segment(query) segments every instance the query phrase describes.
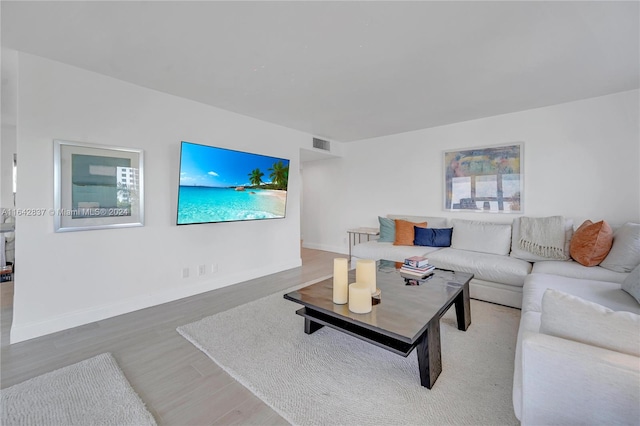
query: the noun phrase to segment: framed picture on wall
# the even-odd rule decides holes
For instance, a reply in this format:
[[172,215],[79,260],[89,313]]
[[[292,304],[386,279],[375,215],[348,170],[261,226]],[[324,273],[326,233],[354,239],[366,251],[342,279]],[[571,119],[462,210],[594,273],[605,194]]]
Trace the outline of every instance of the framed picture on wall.
[[54,232],[77,231],[110,228],[144,226],[143,150],[58,140],[54,140],[54,208],[50,213],[54,219]]
[[481,147],[448,151],[444,151],[444,209],[448,211],[467,211],[509,213],[523,213],[523,143],[519,142],[508,145]]

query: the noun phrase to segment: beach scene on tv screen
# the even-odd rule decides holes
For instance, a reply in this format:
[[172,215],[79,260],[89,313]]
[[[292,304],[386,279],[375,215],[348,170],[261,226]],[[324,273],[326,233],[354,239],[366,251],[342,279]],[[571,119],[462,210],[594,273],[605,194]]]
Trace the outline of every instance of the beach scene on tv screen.
[[289,160],[208,146],[183,142],[181,153],[177,224],[186,224],[282,218],[285,214],[289,167]]

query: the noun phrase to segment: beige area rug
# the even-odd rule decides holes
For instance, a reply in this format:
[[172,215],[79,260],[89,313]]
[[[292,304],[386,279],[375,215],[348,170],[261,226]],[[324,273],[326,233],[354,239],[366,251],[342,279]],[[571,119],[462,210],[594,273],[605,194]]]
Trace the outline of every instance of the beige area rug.
[[405,358],[327,327],[321,329],[309,336],[303,332],[304,319],[294,313],[302,306],[282,298],[284,291],[178,328],[178,332],[292,424],[303,425],[463,425],[518,425],[512,406],[512,382],[514,355],[520,310],[473,300],[471,304],[472,324],[466,332],[458,330],[453,308],[441,320],[441,337],[443,370],[432,390],[420,386],[416,350]]
[[62,425],[156,425],[155,420],[145,407],[142,401],[132,388],[110,353],[106,353],[31,379],[0,391],[2,412],[1,417],[1,425],[45,425],[49,426]]

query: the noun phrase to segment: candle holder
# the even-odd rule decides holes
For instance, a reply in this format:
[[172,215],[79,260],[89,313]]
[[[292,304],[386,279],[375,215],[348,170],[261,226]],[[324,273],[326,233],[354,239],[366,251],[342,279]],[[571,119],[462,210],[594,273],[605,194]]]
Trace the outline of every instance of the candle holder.
[[334,261],[333,290],[333,303],[338,304],[346,304],[348,301],[348,260],[345,258],[335,258]]
[[351,312],[359,314],[368,313],[372,311],[372,303],[371,292],[368,284],[356,282],[349,285],[349,293],[348,308]]
[[369,259],[359,259],[356,263],[356,282],[364,283],[368,285],[370,289],[370,293],[373,294],[376,290],[376,261]]
[[381,303],[381,290],[378,288],[376,288],[376,290],[371,296],[372,301],[372,305],[376,305]]

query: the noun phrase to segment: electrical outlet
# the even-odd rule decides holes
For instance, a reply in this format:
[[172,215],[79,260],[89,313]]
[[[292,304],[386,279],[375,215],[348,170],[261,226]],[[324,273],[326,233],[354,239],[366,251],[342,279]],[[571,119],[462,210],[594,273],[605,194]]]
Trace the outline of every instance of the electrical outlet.
[[200,265],[199,264],[198,271],[198,275],[201,276],[205,275],[206,273],[206,265],[204,264]]
[[189,276],[189,268],[187,267],[183,267],[182,270],[182,278],[188,278]]
[[218,265],[217,263],[213,263],[212,265],[211,263],[211,272],[213,273],[217,273],[218,271]]

